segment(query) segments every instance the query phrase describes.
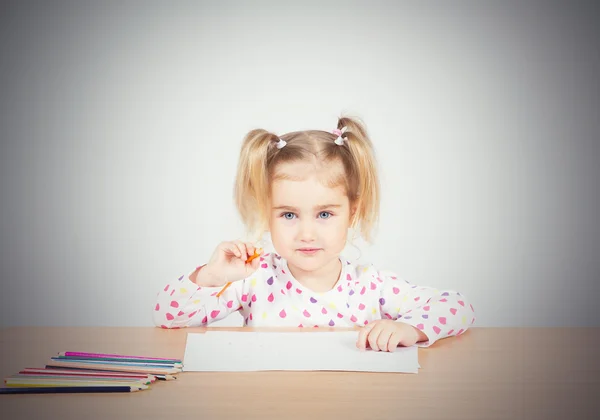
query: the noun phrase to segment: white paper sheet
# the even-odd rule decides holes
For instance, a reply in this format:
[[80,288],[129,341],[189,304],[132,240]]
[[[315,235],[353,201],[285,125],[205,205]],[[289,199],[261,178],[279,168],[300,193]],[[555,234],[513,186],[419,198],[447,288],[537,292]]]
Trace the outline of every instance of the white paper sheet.
[[277,370],[312,370],[385,372],[418,373],[418,347],[398,347],[395,352],[378,352],[370,350],[362,351],[356,348],[358,333],[353,331],[333,332],[244,332],[210,331],[206,333],[188,333],[183,364],[183,371],[235,371],[239,372]]

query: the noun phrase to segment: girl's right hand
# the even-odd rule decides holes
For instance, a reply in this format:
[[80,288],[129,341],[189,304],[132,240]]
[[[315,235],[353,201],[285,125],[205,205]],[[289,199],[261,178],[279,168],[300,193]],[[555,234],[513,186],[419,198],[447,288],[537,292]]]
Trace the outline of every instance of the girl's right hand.
[[257,270],[260,263],[260,258],[255,258],[250,262],[246,264],[246,260],[254,254],[256,249],[251,243],[247,243],[240,241],[228,241],[218,245],[207,265],[200,269],[196,279],[196,283],[201,286],[214,287],[223,286],[229,282],[233,282],[241,280],[248,277]]

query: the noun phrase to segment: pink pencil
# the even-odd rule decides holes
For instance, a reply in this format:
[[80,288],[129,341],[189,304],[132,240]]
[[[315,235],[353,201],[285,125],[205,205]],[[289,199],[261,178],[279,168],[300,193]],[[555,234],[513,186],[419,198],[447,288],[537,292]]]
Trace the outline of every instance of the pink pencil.
[[149,357],[137,356],[132,356],[112,354],[93,353],[77,352],[61,352],[57,355],[61,356],[70,357],[68,356],[75,357],[100,358],[126,358],[130,359],[153,360],[169,361],[178,362],[182,362],[178,359],[162,358]]

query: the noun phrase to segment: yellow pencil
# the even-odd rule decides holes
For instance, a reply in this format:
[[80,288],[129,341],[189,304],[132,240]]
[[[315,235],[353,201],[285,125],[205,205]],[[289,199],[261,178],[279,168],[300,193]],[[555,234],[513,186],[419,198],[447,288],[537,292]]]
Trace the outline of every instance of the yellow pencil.
[[[253,261],[254,259],[259,257],[262,252],[262,249],[255,249],[254,254],[248,258],[245,262],[247,264]],[[227,288],[233,283],[229,282],[217,293],[216,297],[220,297],[227,289]]]

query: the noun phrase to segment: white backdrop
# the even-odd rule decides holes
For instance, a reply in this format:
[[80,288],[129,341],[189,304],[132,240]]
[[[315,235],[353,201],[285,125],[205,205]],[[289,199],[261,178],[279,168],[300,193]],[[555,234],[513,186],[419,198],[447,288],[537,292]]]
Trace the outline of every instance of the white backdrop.
[[[600,325],[600,316],[591,309],[598,297],[599,255],[598,35],[589,12],[572,4],[545,8],[524,3],[442,2],[416,6],[400,2],[362,2],[282,4],[278,2],[127,2],[18,2],[4,10],[0,27],[0,81],[2,88],[0,127],[1,325],[149,326],[156,293],[165,283],[205,262],[219,241],[240,237],[244,233],[231,197],[238,150],[245,132],[258,126],[280,134],[301,129],[333,130],[341,112],[363,118],[375,144],[381,169],[383,197],[380,229],[373,246],[363,246],[361,261],[371,261],[417,284],[456,289],[469,297],[477,312],[476,326],[547,325]],[[237,314],[221,324],[238,325],[241,319]]]

